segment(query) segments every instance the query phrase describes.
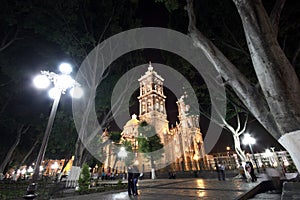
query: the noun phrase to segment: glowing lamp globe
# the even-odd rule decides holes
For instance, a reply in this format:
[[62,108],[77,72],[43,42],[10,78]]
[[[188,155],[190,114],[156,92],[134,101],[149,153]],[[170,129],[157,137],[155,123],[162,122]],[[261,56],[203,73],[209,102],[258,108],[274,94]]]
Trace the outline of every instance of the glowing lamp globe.
[[60,89],[65,90],[72,87],[74,83],[74,81],[71,76],[64,74],[60,75],[57,79],[56,84],[55,82],[55,87],[58,87]]
[[250,134],[245,134],[244,137],[243,141],[242,141],[244,145],[246,145],[249,144],[247,145],[251,144],[251,145],[256,143],[256,139],[250,136]]
[[61,63],[59,67],[59,70],[64,74],[70,74],[72,71],[72,66],[68,63]]
[[44,89],[48,87],[49,87],[50,83],[51,83],[47,76],[43,75],[37,75],[33,80],[34,85],[38,88],[40,89]]
[[73,87],[72,89],[71,87],[70,93],[71,97],[76,98],[81,98],[83,95],[83,90],[79,87]]
[[61,92],[58,88],[54,87],[55,88],[51,88],[48,93],[49,97],[53,99],[54,99],[59,96]]

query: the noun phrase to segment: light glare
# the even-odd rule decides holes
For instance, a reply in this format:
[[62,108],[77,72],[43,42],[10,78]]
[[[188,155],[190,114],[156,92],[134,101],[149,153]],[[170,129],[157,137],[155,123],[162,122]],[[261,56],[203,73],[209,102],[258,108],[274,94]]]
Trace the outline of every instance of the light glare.
[[51,88],[48,93],[48,94],[50,98],[54,99],[59,95],[60,95],[61,92],[58,88],[54,87],[55,88]]
[[50,81],[47,76],[43,75],[37,75],[33,80],[34,85],[38,88],[40,89],[44,89],[48,87],[49,87],[50,83]]
[[72,71],[72,66],[68,63],[61,63],[59,67],[59,70],[64,74],[70,74]]
[[243,142],[244,145],[248,145],[251,144],[251,145],[256,143],[256,139],[250,136],[250,134],[244,134],[244,138],[242,142]]
[[76,98],[81,98],[83,95],[83,90],[79,87],[73,87],[70,91],[70,93],[71,97]]
[[63,90],[65,90],[72,87],[74,83],[74,81],[71,76],[64,74],[60,75],[59,75],[57,79],[56,86],[57,87]]

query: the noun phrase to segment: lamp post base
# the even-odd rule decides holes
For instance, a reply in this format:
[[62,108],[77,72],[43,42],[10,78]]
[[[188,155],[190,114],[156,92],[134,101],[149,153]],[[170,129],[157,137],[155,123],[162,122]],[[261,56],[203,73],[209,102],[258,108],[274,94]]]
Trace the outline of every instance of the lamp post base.
[[37,189],[37,184],[35,183],[31,183],[27,188],[26,194],[23,196],[23,199],[34,199],[38,196],[37,193],[35,193]]

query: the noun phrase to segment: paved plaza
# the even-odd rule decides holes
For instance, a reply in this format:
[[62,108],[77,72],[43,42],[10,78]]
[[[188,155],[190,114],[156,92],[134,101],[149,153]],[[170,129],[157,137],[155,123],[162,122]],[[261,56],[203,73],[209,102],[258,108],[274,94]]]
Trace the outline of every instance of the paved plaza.
[[161,199],[166,200],[182,199],[186,200],[199,199],[210,199],[208,200],[221,199],[225,200],[234,199],[238,199],[238,197],[250,190],[260,183],[264,178],[260,178],[256,183],[246,183],[239,179],[228,179],[225,181],[220,181],[216,179],[202,179],[193,178],[189,179],[166,179],[146,180],[140,180],[138,188],[139,196],[130,196],[129,198],[127,191],[124,190],[120,191],[114,191],[101,193],[97,193],[86,195],[81,195],[57,199],[56,200],[97,200],[125,200],[129,199],[150,200],[157,200]]

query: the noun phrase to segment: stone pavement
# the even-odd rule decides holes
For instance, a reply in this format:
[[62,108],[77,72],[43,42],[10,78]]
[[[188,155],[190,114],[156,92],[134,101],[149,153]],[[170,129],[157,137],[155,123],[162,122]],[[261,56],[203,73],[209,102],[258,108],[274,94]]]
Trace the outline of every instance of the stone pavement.
[[297,199],[299,200],[300,198],[300,182],[285,182],[283,185],[282,197],[280,198],[283,200],[292,200]]
[[250,190],[260,183],[265,178],[259,178],[258,182],[252,183],[248,183],[244,182],[240,179],[228,179],[225,181],[220,181],[216,179],[209,179],[191,178],[189,179],[167,179],[145,180],[140,180],[138,184],[138,191],[139,195],[134,197],[132,196],[129,197],[127,191],[124,190],[120,191],[115,191],[74,196],[56,199],[57,200],[79,200],[83,199],[92,200],[128,200],[132,199],[145,200],[157,200],[161,199],[168,200],[174,199],[178,200],[182,199],[187,200],[202,199],[206,200],[207,199],[211,200],[218,199],[228,200],[231,199],[238,199],[238,197]]

